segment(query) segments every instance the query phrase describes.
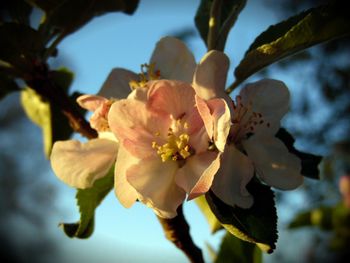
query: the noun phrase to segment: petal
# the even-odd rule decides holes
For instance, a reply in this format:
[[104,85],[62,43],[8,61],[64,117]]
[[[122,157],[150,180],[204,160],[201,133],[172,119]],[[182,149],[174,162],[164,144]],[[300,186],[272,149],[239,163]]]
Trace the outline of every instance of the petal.
[[100,96],[92,95],[85,94],[78,97],[77,100],[76,100],[80,107],[93,112],[106,102],[109,100],[105,98]]
[[229,96],[225,92],[225,86],[227,74],[229,66],[229,60],[227,56],[223,53],[218,51],[212,50],[205,55],[200,62],[197,67],[194,75],[193,82],[193,86],[200,97],[206,100],[214,98],[219,97],[230,100]]
[[219,151],[223,152],[226,144],[226,140],[230,130],[231,124],[231,117],[230,110],[227,105],[225,101],[222,99],[212,99],[207,102],[210,109],[213,120],[214,131],[213,138],[216,146]]
[[231,124],[231,117],[230,110],[228,107],[226,102],[222,99],[212,99],[206,102],[200,98],[201,97],[196,96],[196,103],[199,113],[202,118],[209,137],[214,140],[215,144],[219,151],[223,152],[226,144],[226,140],[230,130]]
[[242,142],[245,149],[249,157],[253,162],[259,176],[266,184],[284,190],[294,189],[302,184],[303,178],[301,174],[301,160],[289,152],[283,143],[278,139],[272,136],[251,136],[249,139]]
[[213,192],[224,202],[229,205],[234,206],[236,205],[243,208],[250,208],[253,203],[253,198],[247,190],[246,186],[252,178],[254,174],[254,169],[252,164],[250,160],[233,145],[231,143],[226,149],[223,155],[220,168],[214,179],[212,187]]
[[160,80],[151,82],[149,89],[148,98],[148,102],[147,106],[153,110],[157,112],[163,112],[172,115],[176,119],[182,117],[192,111],[195,105],[195,92],[191,85],[184,82],[164,80]]
[[[152,147],[152,142],[157,141],[166,135],[170,126],[170,118],[161,113],[149,111],[146,107],[145,103],[137,100],[126,99],[117,101],[112,105],[108,115],[108,119],[111,130],[126,149],[136,157],[141,158],[145,158],[151,155],[155,155],[156,151]],[[162,135],[157,137],[158,133]]]
[[176,185],[174,176],[178,168],[177,162],[171,161],[162,162],[160,158],[155,158],[151,159],[145,159],[141,161],[127,170],[127,179],[132,186],[138,191],[140,200],[148,206],[154,209],[155,212],[160,216],[166,218],[172,218],[177,215],[176,211],[178,207],[184,200],[186,196],[185,192],[181,188]]
[[70,186],[83,189],[91,187],[96,180],[105,176],[115,161],[118,149],[118,144],[114,141],[103,139],[94,139],[84,143],[75,140],[59,141],[54,144],[50,158],[52,167],[57,177]]
[[285,114],[288,111],[289,107],[290,94],[288,89],[284,83],[280,81],[271,79],[264,79],[254,83],[248,84],[242,89],[240,93],[242,104],[246,106],[251,105],[253,111],[262,114],[264,119],[272,124],[275,122],[279,123],[280,120]]
[[154,63],[156,70],[160,70],[161,77],[165,79],[178,80],[186,82],[191,83],[196,65],[195,59],[193,55],[189,50],[184,43],[179,40],[175,38],[169,37],[164,37],[158,42],[150,60],[150,63]]
[[118,153],[117,161],[115,168],[115,178],[114,185],[115,193],[117,197],[120,202],[124,207],[128,208],[132,206],[136,200],[138,195],[135,189],[129,183],[126,178],[126,171],[133,165],[139,161],[130,154],[122,147],[120,147]]
[[195,198],[205,193],[210,189],[214,176],[218,170],[220,166],[220,154],[216,152],[205,152],[201,154],[197,154],[192,157],[187,159],[185,164],[182,168],[178,170],[175,180],[178,186],[184,189],[189,195],[188,200]]
[[139,80],[139,76],[131,71],[124,69],[120,68],[116,68],[111,71],[103,85],[98,93],[98,95],[102,96],[109,99],[110,98],[115,98],[119,99],[126,98],[131,91],[131,89],[129,85],[129,82],[133,80],[137,81]]

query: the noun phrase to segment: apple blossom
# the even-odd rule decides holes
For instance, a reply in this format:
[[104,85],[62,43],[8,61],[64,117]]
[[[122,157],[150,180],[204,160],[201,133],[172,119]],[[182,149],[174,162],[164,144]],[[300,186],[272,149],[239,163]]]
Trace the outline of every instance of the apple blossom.
[[[220,169],[213,182],[212,189],[215,194],[226,203],[232,206],[238,205],[243,208],[249,208],[253,203],[253,198],[245,187],[255,174],[264,182],[269,185],[280,189],[287,190],[296,188],[302,183],[303,179],[301,173],[301,163],[299,158],[289,152],[285,145],[278,139],[274,137],[280,126],[280,121],[284,114],[288,111],[289,105],[289,92],[287,87],[280,81],[269,79],[265,79],[254,83],[249,84],[241,90],[240,95],[236,97],[236,102],[230,104],[232,116],[232,123],[227,141],[227,145],[222,158],[222,163]],[[210,108],[210,104],[203,103],[199,110],[202,115],[206,115],[208,111],[206,107]]]
[[[114,69],[97,96],[83,95],[78,100],[79,105],[93,112],[89,122],[99,133],[100,138],[83,143],[73,140],[54,143],[51,159],[52,167],[58,177],[69,185],[79,188],[91,187],[96,179],[103,177],[115,162],[115,191],[118,198],[125,207],[130,207],[137,199],[152,208],[161,217],[170,218],[175,216],[177,207],[183,202],[187,195],[191,199],[207,192],[220,165],[220,157],[225,144],[230,125],[230,112],[226,102],[220,98],[207,101],[214,113],[207,117],[205,125],[196,105],[201,99],[195,92],[207,93],[212,91],[195,87],[197,82],[201,80],[215,84],[224,85],[226,81],[226,74],[222,75],[217,69],[212,73],[210,68],[204,69],[202,62],[197,67],[193,55],[182,42],[174,38],[166,37],[158,42],[149,64],[142,65],[142,72],[138,75],[123,69]],[[206,127],[213,126],[212,132],[208,134]],[[133,91],[127,95],[130,86]],[[213,128],[221,127],[219,132]]]

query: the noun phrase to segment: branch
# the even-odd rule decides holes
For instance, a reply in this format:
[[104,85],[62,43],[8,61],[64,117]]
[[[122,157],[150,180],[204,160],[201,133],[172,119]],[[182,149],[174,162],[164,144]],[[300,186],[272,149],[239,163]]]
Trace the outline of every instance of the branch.
[[73,130],[90,139],[98,137],[96,130],[92,129],[89,123],[85,119],[83,115],[79,112],[75,105],[72,104],[67,94],[59,87],[54,83],[50,76],[50,72],[48,69],[47,65],[39,63],[35,65],[33,73],[23,77],[27,84],[39,94],[61,109],[62,113],[66,116]]
[[194,243],[190,235],[189,230],[189,226],[185,219],[183,214],[182,205],[177,210],[178,215],[174,218],[170,219],[166,219],[159,217],[158,218],[162,226],[165,233],[166,238],[174,244],[178,248],[183,251],[188,258],[192,263],[204,263],[202,252]]

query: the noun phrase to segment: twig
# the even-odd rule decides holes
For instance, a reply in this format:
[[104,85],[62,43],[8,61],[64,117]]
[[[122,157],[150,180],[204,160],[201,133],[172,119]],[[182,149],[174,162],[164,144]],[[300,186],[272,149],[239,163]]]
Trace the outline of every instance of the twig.
[[165,233],[166,238],[174,244],[178,248],[183,251],[189,260],[193,263],[204,263],[202,252],[194,243],[190,235],[189,230],[189,226],[186,221],[183,214],[182,205],[177,210],[178,215],[172,219],[166,219],[159,217],[158,218],[162,226]]

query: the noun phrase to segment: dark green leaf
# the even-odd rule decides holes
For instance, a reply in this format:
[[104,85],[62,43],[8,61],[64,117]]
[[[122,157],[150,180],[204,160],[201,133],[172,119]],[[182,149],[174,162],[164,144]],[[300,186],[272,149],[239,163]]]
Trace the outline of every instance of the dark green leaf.
[[7,75],[0,72],[0,99],[1,99],[9,93],[14,91],[18,91],[19,89],[19,88],[15,81],[11,78],[7,76]]
[[204,196],[201,196],[197,198],[196,197],[195,201],[198,206],[204,215],[207,220],[210,227],[212,233],[214,233],[221,229],[222,227],[220,223],[213,213],[212,212]]
[[291,134],[289,134],[284,128],[280,128],[276,135],[276,137],[279,139],[285,144],[289,151],[290,152],[300,158],[302,167],[301,174],[307,177],[314,179],[319,179],[319,171],[318,166],[322,159],[322,157],[320,156],[302,152],[298,150],[294,147],[294,141],[295,141]]
[[73,81],[74,77],[74,73],[69,70],[68,69],[63,67],[53,71],[51,71],[52,79],[56,86],[62,89],[67,92],[69,88]]
[[114,166],[105,177],[99,179],[94,183],[93,187],[86,189],[78,189],[76,194],[77,204],[79,208],[80,214],[80,220],[76,223],[61,223],[60,225],[64,231],[69,237],[86,238],[90,237],[93,232],[94,224],[94,217],[96,209],[109,192],[113,189],[114,181]]
[[[239,14],[246,4],[246,0],[223,0],[221,7],[221,13],[219,27],[222,31],[219,33],[218,38],[223,37],[226,38],[220,41],[226,42],[225,41],[227,36],[228,32],[233,26]],[[201,37],[207,46],[207,41],[209,29],[210,12],[213,0],[201,0],[200,4],[197,11],[195,18],[195,24],[199,32]],[[219,39],[216,40],[219,41]]]
[[118,11],[131,14],[136,10],[139,0],[76,0],[72,1],[66,0],[53,0],[49,1],[43,0],[33,0],[29,1],[46,12],[46,18],[44,22],[44,27],[54,31],[58,29],[66,35],[73,32],[91,20],[93,17],[102,15],[108,12],[114,12]]
[[231,207],[223,202],[210,190],[205,196],[212,211],[224,227],[232,234],[241,239],[252,243],[256,243],[259,248],[271,254],[275,248],[275,244],[278,238],[277,231],[277,216],[274,199],[274,194],[270,187],[266,186],[252,180],[247,187],[248,191],[254,196],[254,205],[249,209],[244,209],[237,207]]
[[10,23],[5,23],[0,25],[0,61],[4,61],[21,70],[25,72],[30,72],[32,66],[35,61],[43,52],[45,48],[43,42],[41,35],[38,32],[31,28],[22,24]]
[[336,1],[335,3],[311,9],[300,14],[292,17],[287,20],[270,27],[257,38],[247,51],[243,59],[235,70],[235,74],[236,78],[239,83],[246,79],[251,75],[268,65],[311,46],[336,38],[344,36],[350,33],[350,17],[345,4],[340,1]]
[[262,263],[262,255],[261,250],[259,250],[255,244],[249,243],[237,238],[229,233],[227,233],[224,237],[220,246],[220,250],[214,263],[227,263],[232,262],[232,263],[236,262],[243,263]]

